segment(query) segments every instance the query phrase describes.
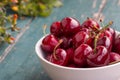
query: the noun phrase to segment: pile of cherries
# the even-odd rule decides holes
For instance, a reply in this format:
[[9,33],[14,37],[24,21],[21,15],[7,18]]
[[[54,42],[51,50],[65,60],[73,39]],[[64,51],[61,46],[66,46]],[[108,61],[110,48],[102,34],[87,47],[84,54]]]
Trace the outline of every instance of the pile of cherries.
[[105,26],[100,26],[97,21],[91,18],[86,19],[80,26],[80,22],[74,18],[70,17],[65,17],[60,21],[56,21],[51,24],[50,29],[50,34],[47,35],[43,38],[42,43],[40,48],[42,48],[46,56],[45,57],[47,60],[55,64],[57,64],[63,66],[77,68],[82,68],[95,67],[99,67],[108,65],[120,62],[120,35],[117,34],[115,30],[110,27],[112,25],[112,21],[111,21]]

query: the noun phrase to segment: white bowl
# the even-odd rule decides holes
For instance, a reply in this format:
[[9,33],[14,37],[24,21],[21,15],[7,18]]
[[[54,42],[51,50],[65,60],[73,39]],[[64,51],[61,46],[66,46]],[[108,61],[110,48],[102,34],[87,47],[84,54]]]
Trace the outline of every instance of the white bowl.
[[44,53],[40,47],[42,41],[44,37],[42,37],[37,43],[35,47],[36,52],[40,60],[40,62],[43,67],[48,75],[54,80],[120,80],[120,62],[118,63],[107,66],[94,68],[73,68],[65,67],[54,64],[50,62],[45,59],[43,53],[44,55]]

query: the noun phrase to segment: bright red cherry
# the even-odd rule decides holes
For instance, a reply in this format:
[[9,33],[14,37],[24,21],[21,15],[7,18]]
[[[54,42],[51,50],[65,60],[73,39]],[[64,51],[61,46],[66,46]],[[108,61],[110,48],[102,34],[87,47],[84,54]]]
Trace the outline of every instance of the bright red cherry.
[[92,52],[92,48],[88,45],[86,44],[82,44],[77,48],[75,49],[74,56],[74,63],[80,67],[82,67],[86,66],[86,55]]
[[114,52],[110,52],[110,63],[112,63],[120,61],[120,55],[119,54]]
[[71,36],[75,34],[80,31],[80,25],[79,21],[78,21],[74,18],[70,17],[66,17],[62,19],[61,22],[62,27],[64,35],[69,36]]
[[100,27],[96,20],[92,19],[93,18],[88,18],[86,21],[85,20],[81,26],[82,27],[89,28],[87,29],[92,29],[94,31],[98,30]]
[[81,31],[77,33],[73,38],[73,43],[75,48],[76,48],[83,43],[84,43],[88,40],[89,36],[87,32]]
[[58,43],[58,41],[56,37],[54,35],[50,34],[46,36],[42,41],[42,45],[41,46],[44,51],[49,52],[53,52],[53,51],[55,47]]
[[50,32],[54,35],[58,37],[62,35],[62,31],[61,22],[59,21],[55,21],[57,22],[53,22],[50,27]]
[[50,59],[48,60],[51,62],[55,64],[61,65],[62,66],[66,66],[68,64],[69,56],[65,50],[60,48],[59,48],[54,51],[56,52],[52,54]]
[[94,51],[91,53],[87,54],[86,58],[87,56],[87,64],[91,67],[97,67],[104,66],[108,65],[110,56],[107,49],[103,46],[98,46],[96,49],[96,51]]

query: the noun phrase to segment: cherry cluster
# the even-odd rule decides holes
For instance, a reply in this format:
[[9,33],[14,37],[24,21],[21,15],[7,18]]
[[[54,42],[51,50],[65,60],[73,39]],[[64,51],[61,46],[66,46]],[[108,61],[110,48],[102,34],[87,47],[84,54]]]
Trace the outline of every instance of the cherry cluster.
[[112,25],[112,21],[110,21],[106,26],[102,26],[102,28],[99,23],[95,20],[91,18],[86,19],[81,25],[80,22],[74,18],[70,17],[65,17],[60,21],[56,21],[51,24],[50,29],[50,34],[46,35],[42,41],[42,43],[41,48],[43,49],[45,56],[46,54],[45,58],[49,61],[55,64],[61,65],[62,66],[78,68],[98,67],[104,66],[119,62],[120,60],[120,36],[116,34],[116,32],[113,28],[109,27]]

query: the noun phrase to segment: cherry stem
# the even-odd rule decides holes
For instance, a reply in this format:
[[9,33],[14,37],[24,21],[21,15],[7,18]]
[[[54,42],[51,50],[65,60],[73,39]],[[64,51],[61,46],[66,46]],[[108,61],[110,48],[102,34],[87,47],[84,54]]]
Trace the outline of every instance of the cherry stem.
[[92,26],[97,30],[99,30],[99,28],[94,25]]
[[61,38],[58,43],[55,47],[53,53],[54,58],[57,60],[56,54],[56,50],[63,41]]
[[[110,21],[109,24],[108,24],[104,27],[101,29],[99,33],[102,33],[104,31],[113,24],[113,21]],[[104,25],[103,24],[103,26],[104,26]]]
[[95,36],[94,45],[94,52],[96,53],[97,42],[99,37],[102,32],[103,32],[109,27],[113,24],[113,21],[110,21],[109,24],[108,24],[100,30],[100,32]]
[[97,35],[95,36],[94,45],[94,53],[96,53],[97,42],[98,40],[99,35]]
[[46,35],[46,30],[47,26],[48,25],[44,24],[43,29],[43,34]]

